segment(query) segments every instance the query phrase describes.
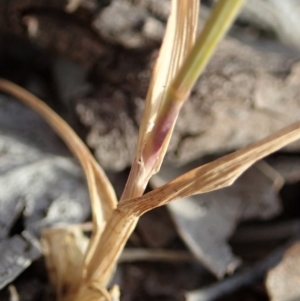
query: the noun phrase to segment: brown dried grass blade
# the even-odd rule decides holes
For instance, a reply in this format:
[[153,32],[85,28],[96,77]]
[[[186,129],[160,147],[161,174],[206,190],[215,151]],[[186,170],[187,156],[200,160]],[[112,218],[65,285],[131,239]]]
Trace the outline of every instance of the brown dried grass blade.
[[171,120],[171,129],[166,132],[161,144],[156,147],[154,154],[148,152],[149,142],[153,142],[153,127],[157,122],[157,118],[161,115],[168,88],[179,69],[184,59],[190,50],[195,40],[197,26],[199,5],[199,0],[172,0],[171,14],[168,20],[165,37],[153,72],[148,91],[145,108],[140,128],[136,154],[131,171],[122,199],[136,197],[142,195],[150,177],[159,170],[170,139],[172,129],[176,121],[176,117]]
[[127,200],[119,204],[118,209],[126,211],[130,208],[138,216],[156,207],[161,206],[175,199],[187,197],[191,195],[203,193],[223,188],[230,185],[247,169],[253,164],[264,157],[276,151],[290,143],[300,138],[300,122],[297,122],[263,139],[229,155],[223,157],[193,170],[150,192],[141,197],[135,199]]
[[87,180],[92,207],[93,221],[93,232],[87,254],[86,261],[88,261],[99,239],[105,222],[109,217],[116,206],[117,202],[114,190],[104,172],[86,146],[68,124],[57,114],[38,98],[22,88],[6,80],[0,78],[0,90],[13,96],[20,100],[24,103],[29,106],[42,116],[63,140],[72,152],[78,159],[82,166],[85,172]]

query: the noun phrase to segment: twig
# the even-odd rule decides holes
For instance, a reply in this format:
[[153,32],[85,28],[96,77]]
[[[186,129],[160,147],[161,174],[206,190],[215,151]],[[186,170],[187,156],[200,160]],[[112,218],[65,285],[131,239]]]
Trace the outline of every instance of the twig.
[[20,300],[19,295],[15,286],[13,285],[9,285],[8,289],[10,293],[10,299],[8,300],[13,301],[18,301]]
[[185,251],[162,250],[160,249],[132,249],[126,248],[123,252],[118,262],[121,263],[127,262],[146,261],[151,261],[151,262],[155,261],[172,262],[193,262],[197,260],[192,256],[192,255]]

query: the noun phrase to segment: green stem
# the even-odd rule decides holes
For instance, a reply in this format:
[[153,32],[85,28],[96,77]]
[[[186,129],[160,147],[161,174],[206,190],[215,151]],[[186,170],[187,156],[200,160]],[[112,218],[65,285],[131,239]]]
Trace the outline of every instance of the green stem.
[[183,102],[188,98],[190,91],[195,82],[205,67],[207,63],[213,54],[215,49],[235,18],[244,0],[219,0],[215,6],[210,16],[196,42],[173,81],[173,83],[169,86],[164,103],[155,125],[145,147],[143,157],[144,161],[142,167],[138,162],[134,161],[126,187],[122,196],[121,201],[142,195],[151,175],[152,168],[155,164],[156,157],[164,143],[165,139],[169,132],[173,127]]
[[213,9],[213,10],[201,33],[197,39],[195,44],[176,76],[171,87],[180,95],[188,93],[212,56],[216,47],[227,31],[234,20],[242,5],[245,0],[219,0]]

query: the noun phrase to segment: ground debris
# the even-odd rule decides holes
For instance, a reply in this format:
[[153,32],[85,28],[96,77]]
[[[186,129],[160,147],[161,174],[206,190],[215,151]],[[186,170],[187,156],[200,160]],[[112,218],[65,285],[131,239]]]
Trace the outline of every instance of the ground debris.
[[11,282],[33,262],[36,259],[41,256],[41,251],[39,247],[39,243],[34,237],[30,236],[28,232],[23,232],[23,235],[16,235],[10,238],[5,239],[0,242],[0,251],[1,255],[0,260],[0,289],[4,288],[8,284]]
[[263,278],[266,272],[276,264],[277,264],[286,248],[287,247],[283,246],[274,251],[263,259],[250,268],[248,268],[243,271],[241,271],[230,277],[221,281],[194,291],[187,292],[185,295],[187,301],[212,301],[238,290],[243,287],[248,286],[259,280]]
[[9,283],[31,264],[31,262],[41,256],[41,252],[33,243],[40,235],[42,229],[59,224],[79,223],[86,220],[90,212],[89,199],[84,177],[81,169],[52,130],[42,119],[29,109],[16,102],[11,97],[0,96],[0,205],[0,213],[1,263],[2,269],[0,281],[0,288]]
[[291,246],[284,254],[281,262],[268,273],[266,281],[266,286],[271,299],[271,301],[293,301],[300,300],[300,242],[298,241]]
[[245,21],[265,31],[269,31],[274,33],[282,42],[290,46],[295,48],[300,49],[299,37],[300,33],[299,21],[300,7],[298,0],[287,0],[283,1],[279,0],[248,0],[245,4],[240,14],[240,18],[245,22]]
[[[74,98],[78,117],[88,130],[87,143],[95,152],[96,157],[104,168],[117,171],[122,170],[130,165],[135,147],[139,121],[138,113],[143,105],[149,81],[153,58],[157,55],[158,43],[147,35],[147,25],[153,29],[150,36],[161,31],[154,26],[162,27],[165,21],[170,1],[154,0],[124,1],[113,0],[105,7],[94,0],[90,11],[84,14],[90,1],[78,1],[79,8],[68,12],[72,18],[61,18],[66,12],[66,1],[53,1],[17,0],[8,2],[7,30],[29,37],[24,27],[24,17],[35,7],[43,8],[43,14],[37,11],[34,15],[39,25],[39,34],[29,38],[42,48],[52,49],[78,62],[84,67],[95,88],[93,92]],[[219,46],[214,56],[194,88],[189,100],[183,107],[177,122],[166,159],[175,164],[181,165],[207,154],[225,152],[240,148],[273,132],[298,119],[299,113],[298,97],[299,93],[299,53],[281,45],[278,41],[261,39],[243,41],[233,37],[227,37]],[[295,7],[295,16],[299,11],[298,6],[294,0],[284,2],[252,0],[266,7],[276,8],[276,14],[281,13],[286,23],[297,23],[299,18],[290,19],[285,17],[286,12],[280,5],[289,9]],[[299,150],[299,143],[290,145],[288,149]],[[96,24],[100,28],[98,34],[91,34]],[[46,13],[50,8],[62,13],[52,14]],[[282,22],[276,22],[275,28],[282,26]],[[253,5],[247,4],[248,11]]]

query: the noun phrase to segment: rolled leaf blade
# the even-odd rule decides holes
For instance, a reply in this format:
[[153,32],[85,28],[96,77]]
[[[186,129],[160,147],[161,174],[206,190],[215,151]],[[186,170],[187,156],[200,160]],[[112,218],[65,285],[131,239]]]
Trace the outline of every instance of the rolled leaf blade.
[[267,137],[240,150],[209,163],[192,170],[164,185],[148,193],[141,197],[123,202],[118,206],[120,210],[126,210],[126,208],[134,208],[135,214],[140,215],[156,207],[164,205],[173,200],[190,196],[196,194],[206,193],[229,186],[247,169],[257,161],[287,145],[288,144],[300,138],[300,122],[298,122],[286,127]]

